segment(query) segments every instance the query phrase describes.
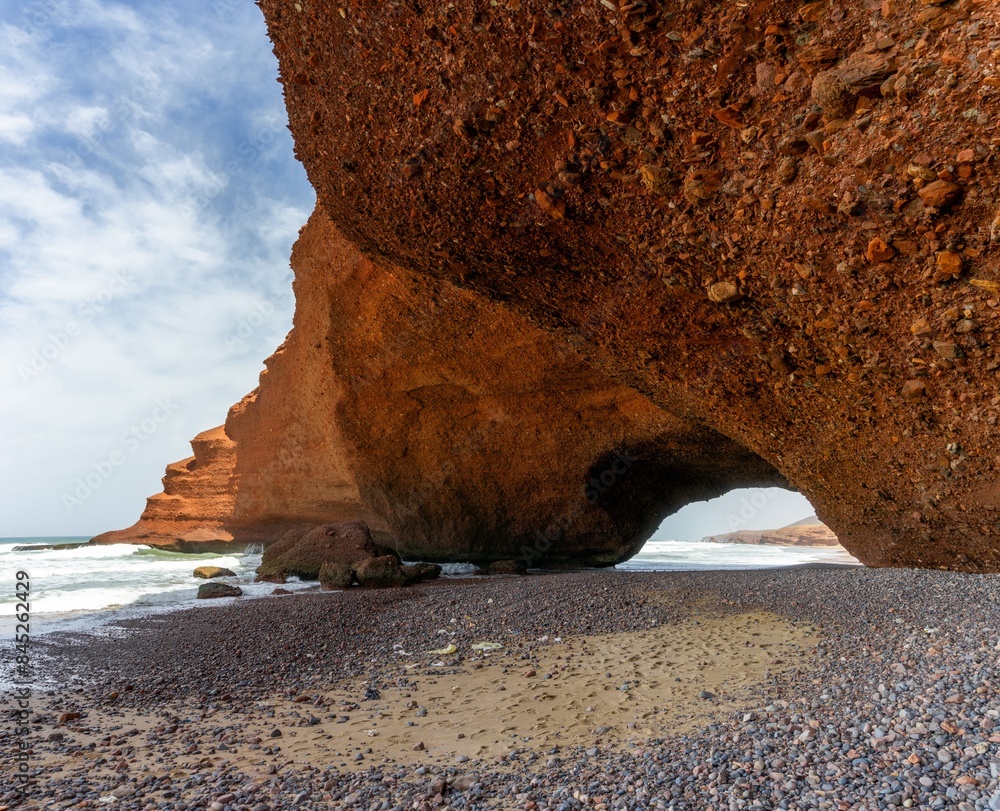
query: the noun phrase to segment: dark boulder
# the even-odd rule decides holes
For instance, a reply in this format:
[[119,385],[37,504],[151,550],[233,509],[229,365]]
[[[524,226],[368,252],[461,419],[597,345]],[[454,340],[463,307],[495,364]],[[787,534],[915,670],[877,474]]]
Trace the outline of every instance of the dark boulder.
[[350,587],[355,582],[355,576],[353,568],[347,564],[336,562],[326,562],[322,564],[319,573],[319,580],[321,585],[324,590],[342,590]]
[[352,568],[361,561],[389,555],[399,562],[399,557],[395,550],[377,543],[373,540],[366,524],[361,521],[350,521],[289,530],[276,542],[266,549],[257,571],[258,579],[281,583],[286,576],[297,576],[303,579],[315,580],[319,578],[320,570],[324,564],[339,564]]
[[202,599],[211,599],[229,597],[237,597],[243,594],[242,590],[238,586],[217,582],[210,582],[201,585],[198,589],[197,598]]
[[440,564],[426,563],[418,563],[414,566],[419,572],[419,580],[426,580],[437,579],[442,574],[442,568]]
[[526,573],[527,567],[524,562],[517,560],[502,560],[491,562],[484,572],[491,575],[522,575]]
[[415,571],[416,567],[408,566],[404,568],[397,557],[386,555],[367,560],[360,563],[356,566],[355,571],[359,584],[365,587],[378,588],[401,586],[414,582],[419,578],[419,574]]

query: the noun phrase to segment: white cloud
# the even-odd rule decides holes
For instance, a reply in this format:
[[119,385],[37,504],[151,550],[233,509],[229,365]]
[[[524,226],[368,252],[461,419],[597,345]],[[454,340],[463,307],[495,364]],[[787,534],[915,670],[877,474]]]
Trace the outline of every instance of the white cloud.
[[[262,360],[281,342],[290,322],[292,302],[287,264],[291,244],[313,205],[312,193],[292,155],[274,62],[258,10],[250,3],[215,8],[190,1],[136,8],[102,0],[73,4],[41,3],[40,10],[0,25],[0,181],[0,418],[5,428],[0,480],[6,503],[0,535],[87,534],[127,525],[137,518],[146,497],[159,489],[165,463],[187,456],[190,437],[223,421],[228,407],[255,386]],[[122,443],[122,433],[148,416],[164,398],[177,406],[80,507],[68,513],[61,496]],[[269,316],[238,345],[226,338],[264,303]],[[239,145],[256,138],[265,125],[271,138],[260,147],[267,160],[241,156]]]
[[33,122],[27,116],[19,115],[0,114],[0,140],[8,141],[17,144],[23,144],[34,128]]
[[69,110],[66,118],[65,127],[66,131],[87,140],[93,140],[97,134],[110,126],[108,110],[103,107],[82,105]]

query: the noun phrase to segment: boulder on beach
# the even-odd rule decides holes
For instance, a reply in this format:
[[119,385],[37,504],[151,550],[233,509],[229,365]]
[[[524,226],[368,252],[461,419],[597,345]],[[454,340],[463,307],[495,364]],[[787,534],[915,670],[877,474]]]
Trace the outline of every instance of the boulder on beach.
[[193,576],[197,578],[207,579],[211,579],[223,577],[235,577],[235,572],[227,568],[215,566],[200,566],[194,569]]
[[370,587],[400,586],[438,577],[441,571],[440,567],[433,564],[403,565],[399,555],[395,550],[374,541],[366,524],[360,520],[290,530],[278,541],[266,549],[257,572],[258,580],[283,583],[289,575],[310,580],[319,579],[323,588],[332,590],[348,588],[356,580],[360,585]]
[[362,561],[387,555],[394,556],[398,562],[399,557],[395,550],[377,543],[372,539],[368,526],[363,521],[350,521],[289,530],[276,542],[266,549],[256,573],[260,579],[281,582],[288,576],[296,576],[303,579],[316,580],[324,563],[342,564],[352,568]]
[[442,572],[442,566],[438,564],[428,563],[423,562],[414,564],[414,568],[418,571],[420,580],[429,580],[439,578]]
[[[408,577],[413,578],[412,567],[405,567],[411,571],[405,572],[398,558],[390,555],[386,555],[359,562],[354,569],[359,584],[365,587],[378,588],[401,586],[406,584]],[[412,578],[409,582],[416,582]]]
[[516,560],[501,560],[490,563],[484,572],[491,575],[522,575],[526,573],[527,568],[524,562]]
[[242,589],[237,586],[218,582],[211,582],[200,585],[198,590],[197,599],[211,599],[229,597],[237,597],[243,594]]
[[321,586],[324,590],[342,590],[350,587],[355,582],[355,574],[351,566],[347,564],[338,562],[330,561],[323,563],[319,571],[319,579]]

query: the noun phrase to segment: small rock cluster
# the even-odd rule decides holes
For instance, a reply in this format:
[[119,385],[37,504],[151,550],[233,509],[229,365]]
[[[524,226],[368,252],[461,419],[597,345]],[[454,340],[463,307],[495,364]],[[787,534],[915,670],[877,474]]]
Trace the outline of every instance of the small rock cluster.
[[290,530],[279,540],[266,549],[257,572],[258,579],[283,584],[289,575],[316,580],[326,589],[345,589],[356,583],[364,587],[379,588],[409,585],[438,577],[442,568],[434,563],[404,564],[395,550],[374,541],[366,524],[360,520]]

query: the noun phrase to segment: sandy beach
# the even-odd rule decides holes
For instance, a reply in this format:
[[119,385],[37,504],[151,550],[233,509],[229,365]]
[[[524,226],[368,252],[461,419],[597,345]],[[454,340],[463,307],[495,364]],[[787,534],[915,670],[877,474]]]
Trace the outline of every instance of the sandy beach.
[[[434,582],[403,590],[299,593],[126,622],[112,637],[50,636],[34,649],[40,682],[33,698],[33,787],[22,803],[16,789],[4,789],[0,805],[38,808],[212,809],[351,808],[615,809],[622,808],[991,808],[1000,769],[995,689],[1000,612],[991,605],[998,578],[900,570],[807,568],[750,572],[648,573],[596,572]],[[11,764],[12,742],[3,749],[3,768]]]

